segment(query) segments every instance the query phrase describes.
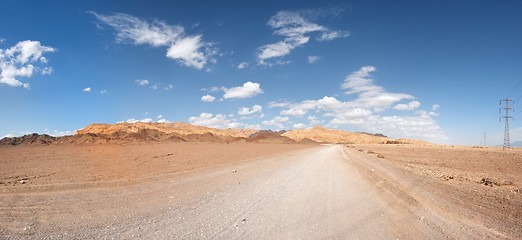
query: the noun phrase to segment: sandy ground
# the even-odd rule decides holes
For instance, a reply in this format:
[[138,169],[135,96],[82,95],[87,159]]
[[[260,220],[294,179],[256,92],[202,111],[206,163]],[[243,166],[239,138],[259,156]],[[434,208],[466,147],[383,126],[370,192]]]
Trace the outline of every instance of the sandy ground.
[[[492,229],[515,239],[522,239],[522,197],[522,149],[509,149],[505,151],[501,148],[487,147],[429,146],[397,145],[353,145],[349,147],[358,153],[367,155],[378,160],[379,165],[392,167],[401,170],[410,178],[412,182],[405,181],[403,185],[412,190],[416,191],[421,195],[427,195],[424,189],[429,189],[439,199],[440,203],[436,203],[436,207],[446,211],[455,217],[481,223],[487,228]],[[461,206],[456,208],[451,205],[443,205],[445,201],[457,203]]]
[[[346,147],[338,145],[314,146],[279,144],[212,144],[171,143],[124,146],[115,145],[51,146],[0,148],[0,239],[112,239],[326,239],[440,239],[445,238],[468,239],[522,239],[521,220],[520,169],[519,152],[514,151],[507,153],[489,149],[416,147],[366,145]],[[480,158],[484,155],[501,163],[501,167]]]
[[228,164],[251,159],[309,147],[304,145],[276,144],[235,144],[213,143],[150,143],[148,144],[97,144],[75,145],[70,144],[41,146],[43,145],[8,147],[0,147],[0,192],[29,192],[47,190],[75,189],[80,187],[111,186],[141,182],[163,177],[167,177],[172,173],[201,169],[219,165]]

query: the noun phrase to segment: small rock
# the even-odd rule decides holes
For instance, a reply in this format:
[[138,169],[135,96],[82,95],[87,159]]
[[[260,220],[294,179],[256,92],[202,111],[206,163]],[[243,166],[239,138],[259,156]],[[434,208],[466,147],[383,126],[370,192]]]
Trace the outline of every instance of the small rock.
[[234,170],[232,170],[232,173],[236,173],[237,172],[234,168]]
[[246,221],[246,219],[242,219],[242,220],[243,225]]
[[374,169],[371,169],[371,172],[374,172]]
[[19,181],[21,184],[25,184],[27,182],[25,180],[21,180]]

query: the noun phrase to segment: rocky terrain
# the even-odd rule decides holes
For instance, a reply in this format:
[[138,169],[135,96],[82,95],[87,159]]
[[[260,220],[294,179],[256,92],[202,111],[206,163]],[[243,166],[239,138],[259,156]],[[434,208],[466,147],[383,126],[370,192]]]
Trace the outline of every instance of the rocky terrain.
[[298,130],[284,131],[280,131],[245,129],[221,129],[198,126],[180,122],[172,123],[145,123],[140,122],[136,123],[98,124],[92,124],[78,131],[72,136],[54,137],[44,134],[40,135],[35,133],[19,137],[6,138],[0,139],[0,145],[4,145],[63,144],[107,143],[158,142],[210,142],[233,143],[243,142],[260,143],[310,144],[325,143],[368,144],[379,144],[388,143],[397,144],[404,143],[429,144],[418,140],[402,139],[397,140],[389,138],[381,134],[357,133],[319,127]]

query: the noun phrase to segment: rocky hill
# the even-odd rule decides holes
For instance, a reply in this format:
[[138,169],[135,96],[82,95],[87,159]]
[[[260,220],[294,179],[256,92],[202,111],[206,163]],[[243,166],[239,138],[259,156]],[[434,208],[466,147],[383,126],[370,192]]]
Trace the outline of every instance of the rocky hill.
[[358,133],[342,131],[342,130],[329,129],[322,127],[317,126],[313,128],[307,129],[292,130],[287,132],[281,135],[298,141],[308,139],[316,142],[325,143],[337,143],[360,144],[378,144],[393,140],[389,138],[382,135],[374,135],[366,133]]
[[45,134],[41,135],[35,133],[20,137],[6,138],[0,140],[0,145],[18,145],[51,144],[59,143],[63,144],[108,143],[159,142],[207,142],[238,143],[242,142],[263,143],[308,144],[331,143],[356,144],[401,144],[405,143],[420,144],[429,144],[426,142],[418,140],[403,139],[395,140],[380,134],[358,133],[349,132],[321,127],[287,131],[280,131],[245,129],[219,129],[193,125],[179,122],[173,123],[139,123],[97,124],[92,124],[78,131],[74,135],[61,137],[53,137]]

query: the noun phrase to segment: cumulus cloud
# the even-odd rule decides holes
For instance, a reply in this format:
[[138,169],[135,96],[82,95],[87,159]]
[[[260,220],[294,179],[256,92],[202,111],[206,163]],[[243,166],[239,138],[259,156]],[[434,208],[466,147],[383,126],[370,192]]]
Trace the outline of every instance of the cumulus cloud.
[[[403,104],[399,101],[415,99],[411,95],[403,93],[390,93],[381,86],[374,84],[370,73],[375,72],[376,68],[372,66],[366,66],[348,75],[341,87],[352,100],[340,100],[336,97],[326,96],[319,99],[305,100],[297,103],[285,102],[271,102],[268,106],[283,108],[280,112],[281,117],[286,116],[302,118],[306,117],[310,120],[309,127],[322,123],[315,115],[320,115],[329,122],[325,125],[330,127],[349,126],[369,132],[382,133],[394,137],[401,137],[418,138],[435,141],[442,141],[446,139],[444,132],[438,125],[436,119],[438,106],[432,106],[432,111],[419,110],[421,103],[415,100]],[[417,110],[412,113],[404,110]],[[388,115],[382,115],[383,111]],[[297,123],[299,127],[304,126]]]
[[404,111],[407,110],[413,110],[417,109],[420,105],[420,102],[416,101],[412,101],[407,104],[398,104],[393,108],[396,110]]
[[135,83],[142,86],[147,85],[149,84],[149,80],[143,79],[137,79],[139,80],[135,80]]
[[284,39],[278,42],[265,45],[259,48],[258,58],[259,64],[270,65],[265,61],[268,59],[282,57],[288,55],[292,50],[309,42],[312,33],[318,33],[320,34],[317,40],[322,41],[327,41],[343,37],[347,37],[349,34],[345,31],[335,31],[328,28],[312,22],[311,20],[299,12],[285,11],[279,11],[276,15],[272,16],[268,22],[268,26],[274,29],[274,34],[284,37]]
[[303,129],[308,127],[306,124],[302,123],[296,123],[292,125],[294,129]]
[[30,78],[35,72],[45,75],[52,73],[52,68],[48,67],[40,68],[34,65],[37,64],[46,64],[47,60],[43,55],[49,52],[55,52],[56,49],[48,46],[44,46],[38,41],[25,40],[27,41],[20,41],[12,47],[5,49],[0,49],[0,84],[4,84],[15,87],[23,86],[25,88],[29,88],[31,84],[22,82],[19,78],[23,77]]
[[242,62],[237,65],[237,69],[243,69],[247,68],[249,64],[246,62]]
[[285,123],[289,122],[289,117],[285,117],[277,116],[270,120],[263,121],[262,124],[269,127],[275,127],[277,131],[278,130],[281,130],[285,128]]
[[251,107],[253,108],[243,107],[238,111],[239,116],[240,115],[249,115],[257,113],[262,113],[262,106],[258,105],[255,105]]
[[235,119],[232,118],[226,115],[222,114],[213,115],[212,113],[202,113],[198,116],[194,116],[189,118],[188,122],[194,125],[205,126],[215,128],[236,128],[244,126],[244,124],[236,122]]
[[140,119],[139,119],[132,118],[128,119],[125,121],[121,121],[116,123],[125,123],[123,122],[130,123],[136,123],[138,122],[149,123],[154,121],[150,118],[145,118],[140,120]]
[[101,90],[100,93],[100,94],[104,95],[108,94],[108,91],[104,89],[105,90]]
[[223,98],[226,99],[231,99],[235,98],[239,99],[250,98],[264,93],[262,89],[261,88],[259,83],[247,82],[242,85],[242,86],[230,88],[225,88],[223,89],[224,93]]
[[320,60],[320,57],[318,56],[308,56],[307,59],[309,64],[313,64]]
[[82,91],[85,92],[91,92],[91,88],[89,87],[84,88]]
[[214,96],[210,95],[206,94],[208,95],[205,95],[201,97],[201,101],[206,102],[213,102],[216,98]]
[[155,20],[150,22],[127,14],[119,13],[112,15],[105,15],[94,12],[90,12],[101,22],[113,28],[116,32],[116,42],[121,43],[130,42],[136,45],[148,44],[154,47],[167,47],[167,57],[176,61],[181,65],[191,67],[200,70],[209,62],[217,62],[213,57],[217,52],[216,48],[212,48],[212,44],[202,41],[202,35],[187,35],[184,28],[179,25],[169,25],[163,21]]

